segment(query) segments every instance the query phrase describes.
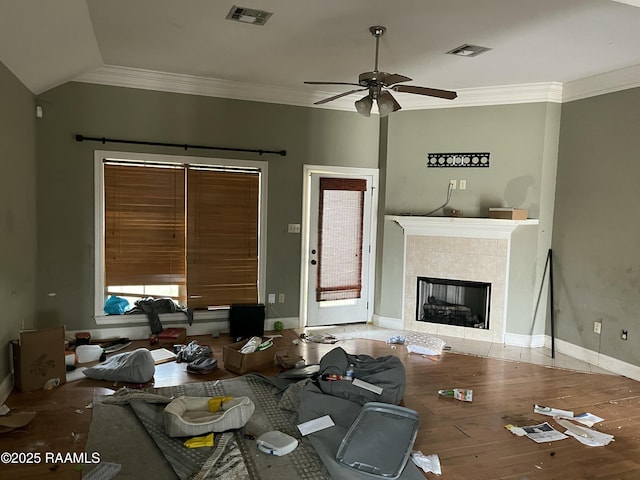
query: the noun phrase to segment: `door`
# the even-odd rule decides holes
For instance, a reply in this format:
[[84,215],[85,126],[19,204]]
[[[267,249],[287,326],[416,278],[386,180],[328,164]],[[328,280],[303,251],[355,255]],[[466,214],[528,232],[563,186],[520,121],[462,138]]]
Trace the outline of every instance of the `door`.
[[369,322],[371,315],[370,297],[372,288],[372,239],[374,234],[373,223],[373,201],[377,176],[342,173],[308,172],[308,189],[307,241],[305,258],[306,264],[306,326],[318,326],[348,323]]

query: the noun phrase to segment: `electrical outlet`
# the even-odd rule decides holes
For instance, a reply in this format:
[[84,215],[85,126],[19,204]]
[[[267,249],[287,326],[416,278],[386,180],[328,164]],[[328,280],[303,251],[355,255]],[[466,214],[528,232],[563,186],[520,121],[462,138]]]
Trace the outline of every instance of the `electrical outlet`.
[[301,225],[299,224],[288,224],[288,233],[301,233]]
[[460,179],[459,182],[459,189],[461,190],[465,190],[466,188],[466,179]]
[[593,327],[593,329],[594,333],[599,334],[601,334],[602,322],[600,321],[595,321]]
[[278,297],[278,303],[284,303],[285,301],[285,295],[284,293],[280,293]]
[[628,331],[626,330],[622,330],[621,335],[621,339],[624,340],[628,340]]
[[275,299],[275,295],[274,293],[270,293],[269,295],[268,293],[268,303],[270,304],[274,304],[276,300]]
[[451,179],[450,181],[450,185],[452,190],[455,190],[456,188],[457,181],[455,179]]

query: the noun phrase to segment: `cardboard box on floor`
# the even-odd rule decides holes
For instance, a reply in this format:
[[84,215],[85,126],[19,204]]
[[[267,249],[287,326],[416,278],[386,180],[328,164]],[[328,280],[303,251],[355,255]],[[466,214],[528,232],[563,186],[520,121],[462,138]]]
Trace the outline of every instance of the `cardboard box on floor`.
[[281,339],[273,339],[274,345],[268,349],[243,355],[240,351],[247,341],[245,340],[228,345],[223,347],[223,362],[225,370],[241,375],[252,372],[257,372],[269,367],[273,367],[277,349],[280,343]]
[[11,341],[14,373],[14,384],[21,392],[27,392],[43,389],[48,380],[58,379],[60,384],[66,383],[65,345],[65,330],[63,326],[46,329],[21,332],[19,340]]

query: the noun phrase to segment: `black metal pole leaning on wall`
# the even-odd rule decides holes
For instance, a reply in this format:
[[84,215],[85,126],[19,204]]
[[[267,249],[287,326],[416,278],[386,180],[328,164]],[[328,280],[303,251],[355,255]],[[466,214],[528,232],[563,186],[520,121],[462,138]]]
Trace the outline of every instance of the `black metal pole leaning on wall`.
[[551,342],[551,354],[552,358],[555,358],[555,324],[554,307],[553,284],[553,272],[552,249],[549,249],[548,254],[547,260],[549,264],[549,291],[550,313]]
[[200,149],[215,150],[239,152],[258,153],[259,155],[268,154],[286,156],[286,150],[274,150],[250,149],[227,147],[223,147],[196,145],[171,143],[159,142],[141,141],[117,139],[102,137],[89,137],[76,133],[75,138],[77,142],[90,141],[94,141],[103,143],[120,143],[138,145],[154,146],[175,147],[186,149]]

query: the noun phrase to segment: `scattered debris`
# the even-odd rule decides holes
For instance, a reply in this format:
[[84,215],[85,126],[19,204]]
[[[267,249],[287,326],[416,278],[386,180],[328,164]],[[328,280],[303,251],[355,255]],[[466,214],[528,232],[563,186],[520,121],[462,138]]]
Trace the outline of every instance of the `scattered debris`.
[[36,415],[36,411],[24,411],[26,412],[13,413],[0,417],[0,433],[7,433],[19,428],[23,427],[30,423]]
[[433,473],[439,475],[441,474],[441,466],[439,458],[437,454],[424,455],[421,451],[414,451],[411,453],[411,457],[414,463],[419,467],[426,473],[432,472]]
[[553,428],[548,422],[536,425],[523,427],[522,428],[526,433],[527,437],[538,443],[543,443],[560,440],[568,438],[568,436]]
[[574,412],[565,410],[558,409],[546,406],[540,406],[536,404],[534,407],[534,413],[536,413],[553,417],[570,418],[574,418]]
[[471,402],[473,395],[473,390],[469,389],[453,388],[455,389],[442,389],[437,391],[440,396],[454,398],[461,401]]

